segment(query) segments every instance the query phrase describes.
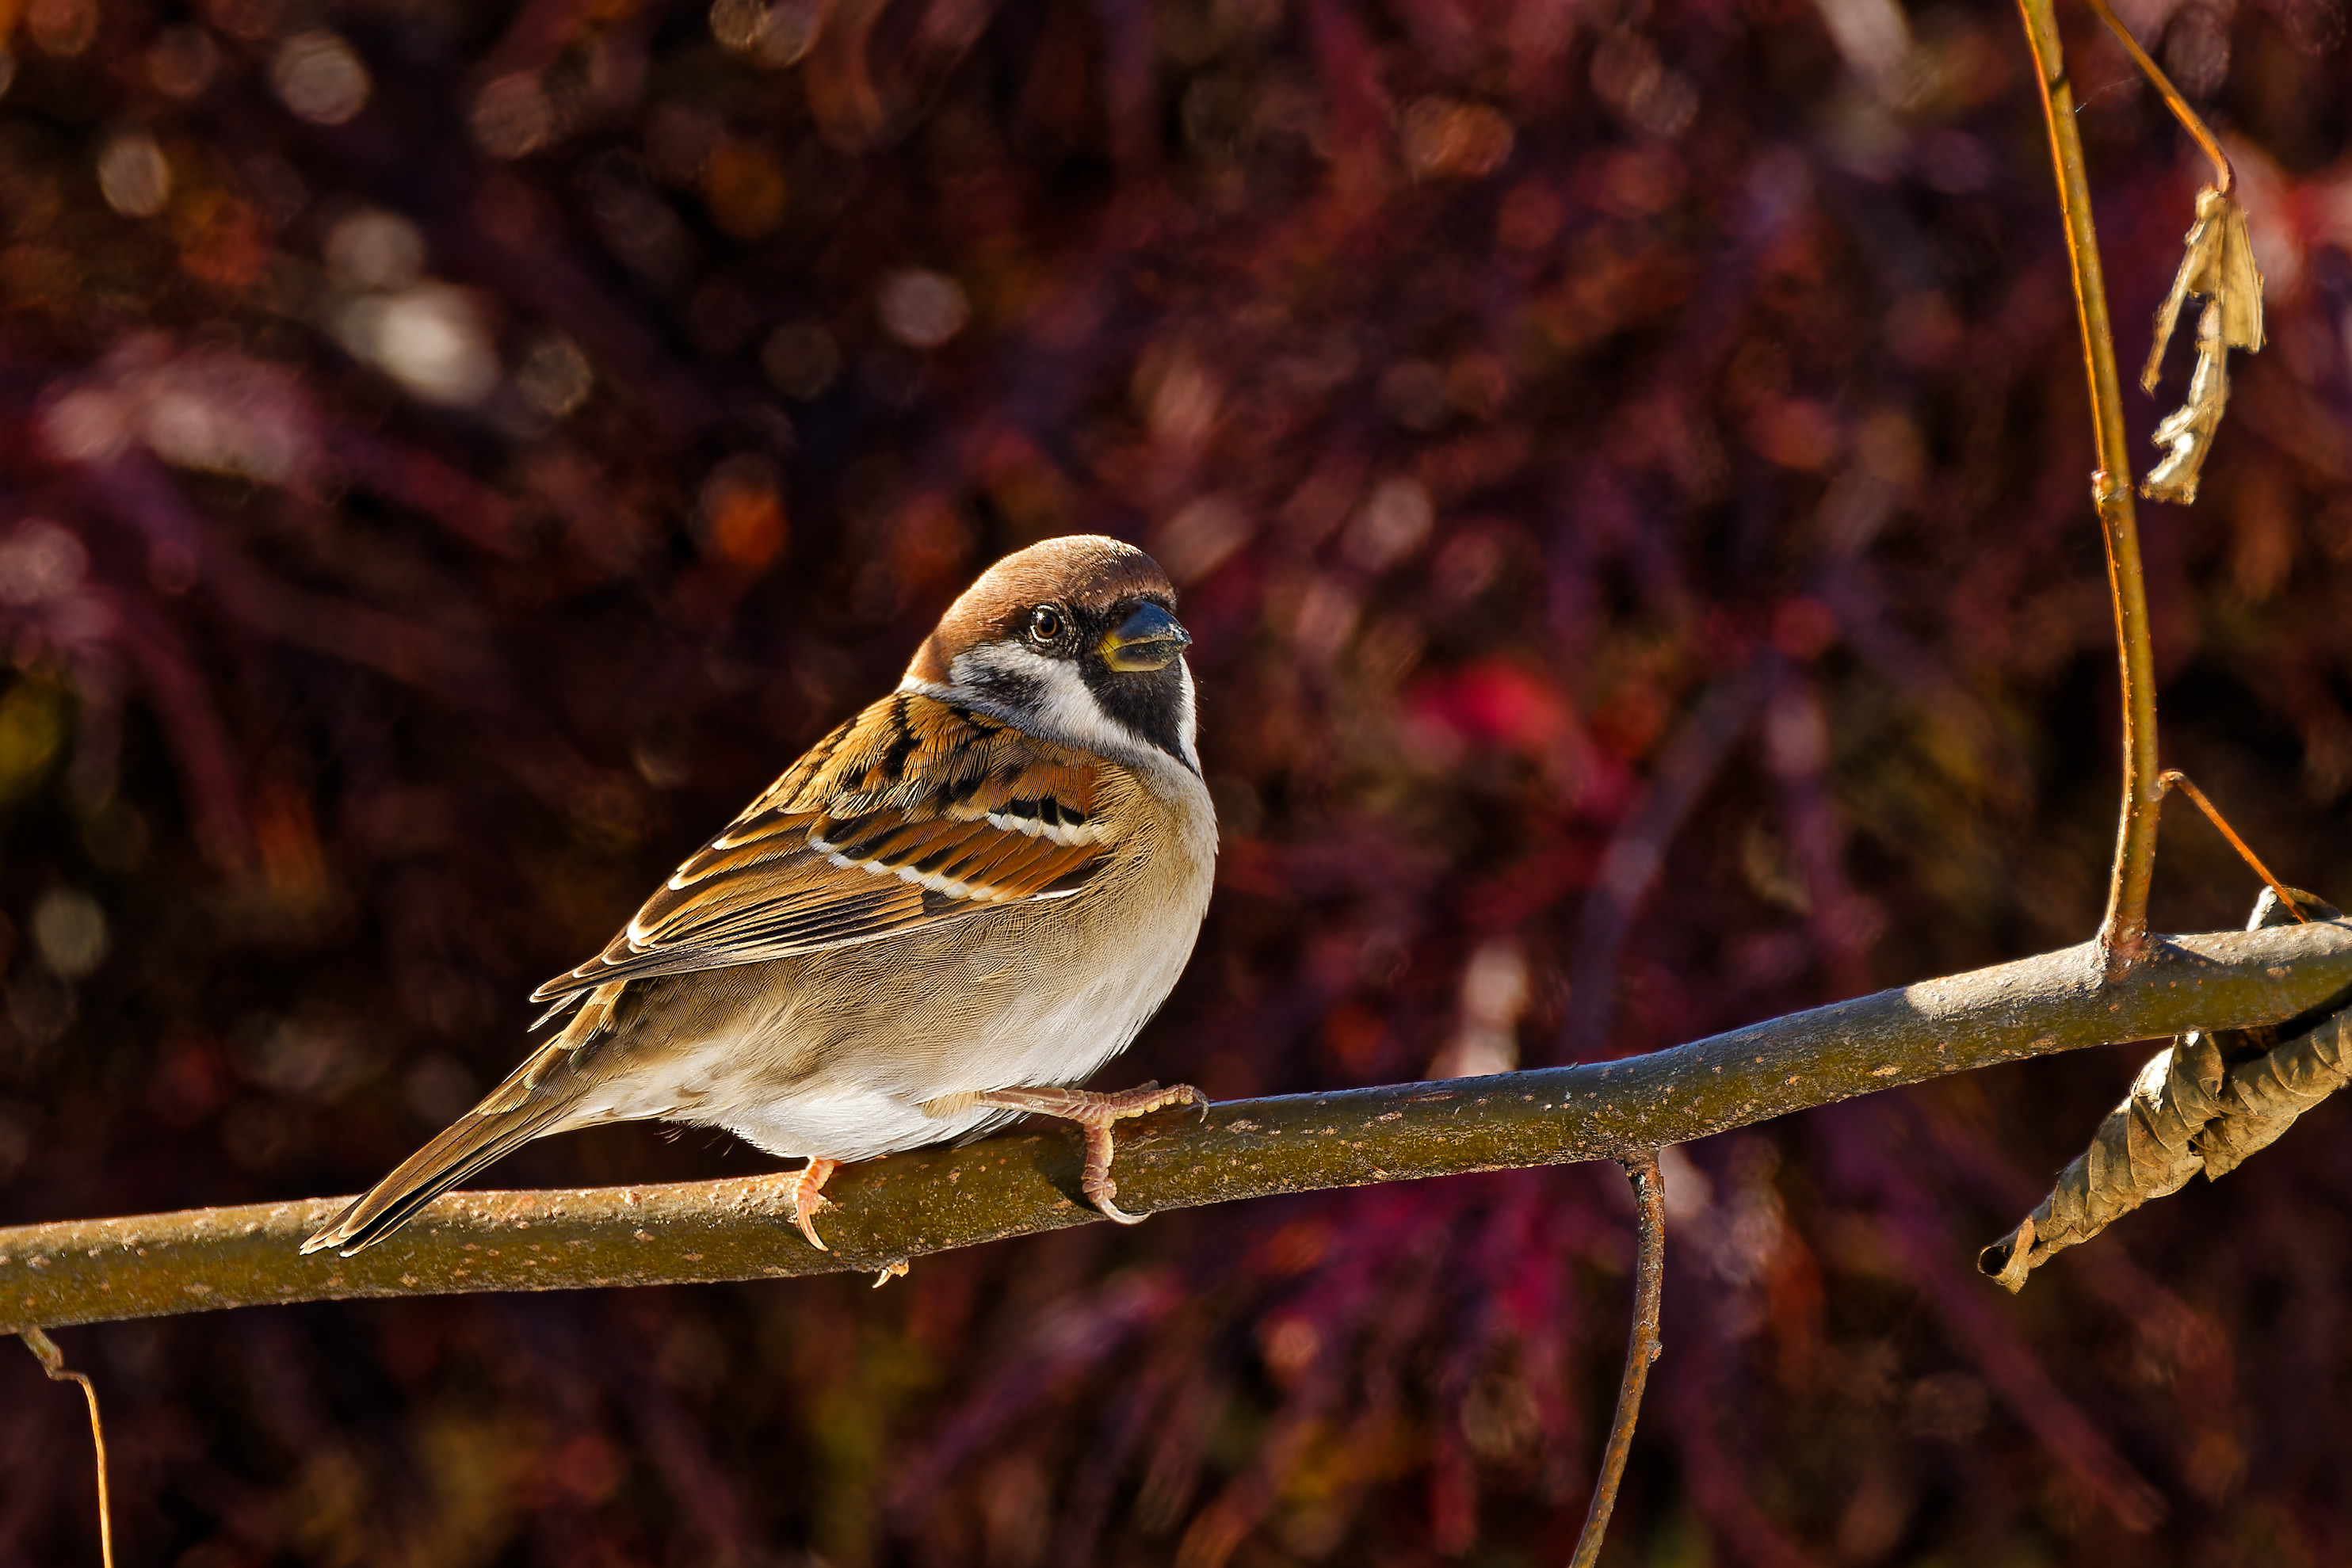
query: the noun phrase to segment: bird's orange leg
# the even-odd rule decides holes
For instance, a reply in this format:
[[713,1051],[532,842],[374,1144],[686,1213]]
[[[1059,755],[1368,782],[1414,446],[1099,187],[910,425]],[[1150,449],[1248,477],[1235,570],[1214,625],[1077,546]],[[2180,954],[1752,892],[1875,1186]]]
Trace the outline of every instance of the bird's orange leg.
[[1172,1103],[1190,1103],[1206,1108],[1210,1099],[1193,1086],[1180,1084],[1166,1088],[1150,1082],[1136,1089],[1112,1094],[1057,1087],[1013,1088],[975,1093],[969,1103],[1003,1107],[1073,1121],[1084,1130],[1086,1153],[1081,1183],[1084,1194],[1105,1217],[1121,1224],[1139,1224],[1146,1216],[1127,1214],[1114,1203],[1118,1186],[1109,1174],[1114,1152],[1113,1126],[1118,1121],[1146,1114]]
[[829,1250],[817,1234],[814,1225],[814,1217],[819,1210],[835,1206],[821,1193],[824,1183],[841,1164],[839,1160],[812,1157],[801,1170],[793,1174],[792,1191],[795,1223],[811,1245],[820,1250]]

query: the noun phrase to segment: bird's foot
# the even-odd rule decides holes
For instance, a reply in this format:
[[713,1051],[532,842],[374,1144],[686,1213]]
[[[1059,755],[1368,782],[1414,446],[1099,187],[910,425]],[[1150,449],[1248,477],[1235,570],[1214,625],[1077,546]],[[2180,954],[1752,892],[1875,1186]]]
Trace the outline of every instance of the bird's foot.
[[829,1250],[815,1230],[814,1220],[816,1212],[835,1206],[822,1192],[823,1186],[842,1162],[836,1160],[811,1157],[802,1169],[793,1174],[792,1189],[794,1222],[811,1245],[820,1250]]
[[1085,1157],[1081,1185],[1086,1197],[1107,1218],[1121,1224],[1139,1224],[1146,1216],[1128,1214],[1116,1205],[1117,1185],[1109,1174],[1114,1152],[1113,1126],[1118,1121],[1150,1113],[1172,1103],[1188,1103],[1201,1106],[1205,1115],[1209,1097],[1191,1085],[1180,1084],[1163,1088],[1155,1082],[1125,1092],[1108,1093],[1056,1087],[1024,1087],[983,1092],[973,1095],[971,1103],[1003,1107],[1073,1121],[1085,1131]]

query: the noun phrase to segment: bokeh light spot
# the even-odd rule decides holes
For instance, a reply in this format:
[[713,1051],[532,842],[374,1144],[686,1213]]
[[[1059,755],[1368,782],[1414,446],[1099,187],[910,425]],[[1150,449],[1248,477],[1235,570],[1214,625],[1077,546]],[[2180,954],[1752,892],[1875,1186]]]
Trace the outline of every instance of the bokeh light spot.
[[541,148],[553,139],[557,127],[554,107],[536,72],[519,72],[494,78],[479,91],[467,116],[467,129],[476,143],[488,155],[503,160],[520,159]]
[[1349,526],[1343,543],[1348,558],[1370,571],[1387,570],[1422,548],[1428,540],[1434,525],[1434,507],[1427,489],[1415,479],[1396,476],[1380,484]]
[[219,68],[220,52],[210,33],[199,26],[168,27],[158,34],[146,50],[147,78],[162,94],[185,101],[199,98],[212,83]]
[[129,217],[151,217],[161,212],[169,201],[173,184],[172,166],[156,142],[143,132],[127,132],[110,139],[98,159],[98,176],[102,195],[111,209]]
[[779,69],[798,62],[814,45],[823,26],[829,0],[783,0],[771,6],[759,0],[716,0],[709,16],[713,37],[725,47],[768,69]]
[[1191,345],[1181,339],[1157,345],[1139,361],[1130,389],[1156,442],[1180,454],[1196,452],[1213,434],[1225,396],[1219,380]]
[[1418,178],[1449,175],[1476,178],[1491,173],[1509,157],[1516,137],[1509,121],[1491,107],[1428,96],[1415,101],[1403,114],[1399,128],[1401,148],[1409,168]]
[[772,151],[760,143],[727,138],[719,142],[708,156],[702,172],[703,191],[714,220],[721,229],[740,238],[754,239],[772,232],[782,219],[789,193],[783,171]]
[[1752,414],[1747,432],[1750,444],[1761,455],[1782,466],[1806,471],[1823,470],[1837,457],[1844,439],[1836,413],[1825,404],[1811,399],[1772,399],[1765,401]]
[[65,58],[76,57],[87,50],[95,38],[100,13],[95,0],[31,0],[22,14],[26,29],[35,45],[47,55]]
[[47,519],[36,517],[24,522],[0,544],[0,604],[25,606],[64,597],[79,586],[88,567],[88,554],[77,535]]
[[495,385],[500,371],[480,303],[465,291],[441,283],[425,283],[392,297],[372,297],[353,302],[341,318],[341,340],[355,355],[377,366],[413,394],[427,402],[456,407],[478,403]]
[[1518,1061],[1517,1025],[1530,997],[1530,974],[1524,948],[1517,939],[1506,936],[1481,942],[1465,969],[1460,988],[1460,1020],[1456,1030],[1430,1064],[1425,1075],[1431,1078],[1478,1077],[1514,1071]]
[[768,6],[760,0],[715,0],[709,15],[709,21],[714,37],[722,47],[738,51],[746,51],[757,46],[768,18]]
[[58,886],[45,893],[34,907],[30,928],[43,960],[58,975],[69,980],[83,978],[95,971],[103,961],[109,944],[109,925],[103,908],[87,892]]
[[425,240],[415,225],[398,214],[371,209],[342,217],[331,228],[323,248],[325,264],[337,280],[354,287],[395,293],[415,284],[423,273],[425,257]]
[[1261,1334],[1261,1350],[1269,1370],[1287,1383],[1306,1372],[1322,1354],[1324,1340],[1315,1323],[1302,1316],[1286,1316],[1273,1321]]
[[559,333],[541,339],[527,350],[516,372],[516,386],[528,402],[551,417],[563,418],[576,411],[594,389],[594,372],[585,354],[571,339]]
[[758,455],[744,454],[723,461],[706,480],[699,497],[706,551],[747,570],[757,570],[770,564],[782,549],[788,538],[788,524],[779,475],[772,462]]
[[897,340],[917,348],[936,349],[952,339],[969,320],[970,306],[963,289],[951,278],[933,271],[908,268],[886,276],[877,294],[877,309],[886,329]]
[[1697,93],[1687,78],[1666,66],[1650,40],[1636,32],[1622,28],[1607,33],[1594,48],[1590,75],[1595,92],[1629,127],[1657,141],[1675,141],[1689,129],[1698,111]]
[[280,100],[296,116],[317,124],[338,125],[348,122],[366,106],[373,86],[365,67],[348,42],[339,35],[323,29],[302,32],[286,40],[271,64],[271,84]]
[[1248,542],[1254,528],[1250,517],[1232,497],[1220,494],[1197,498],[1176,513],[1151,538],[1149,549],[1177,585],[1189,585],[1208,576]]

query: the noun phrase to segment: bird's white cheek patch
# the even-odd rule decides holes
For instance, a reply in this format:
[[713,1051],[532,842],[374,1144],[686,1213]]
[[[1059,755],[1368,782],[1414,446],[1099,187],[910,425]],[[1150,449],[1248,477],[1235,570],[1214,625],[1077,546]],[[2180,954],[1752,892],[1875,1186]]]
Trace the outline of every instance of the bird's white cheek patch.
[[1152,749],[1147,741],[1105,714],[1074,664],[1066,660],[1047,658],[1016,643],[1000,643],[977,646],[958,656],[951,672],[958,686],[969,691],[986,689],[990,676],[1013,679],[1033,686],[1039,695],[1034,719],[1039,728],[1056,738],[1103,754],[1124,757]]
[[1195,689],[1188,664],[1180,658],[1179,664],[1181,703],[1179,734],[1184,759],[1197,776],[1202,768],[1196,748],[1197,736],[1197,706]]

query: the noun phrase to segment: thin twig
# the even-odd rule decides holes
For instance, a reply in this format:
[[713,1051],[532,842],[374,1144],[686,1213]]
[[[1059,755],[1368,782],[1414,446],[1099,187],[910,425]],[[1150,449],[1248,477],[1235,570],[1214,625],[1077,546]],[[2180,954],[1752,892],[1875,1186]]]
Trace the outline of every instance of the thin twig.
[[1663,1178],[1654,1149],[1622,1162],[1634,1190],[1637,1211],[1638,1264],[1636,1294],[1618,1398],[1590,1507],[1570,1568],[1591,1568],[1597,1563],[1625,1468],[1650,1368],[1663,1350],[1659,1331],[1665,1240]]
[[2166,789],[2178,787],[2194,802],[2255,873],[2267,884],[2299,923],[2310,920],[2291,889],[2275,877],[2188,776],[2177,769],[2163,771],[2158,780]]
[[2089,197],[2085,161],[2051,0],[2019,0],[2045,106],[2089,378],[2098,465],[2093,476],[2093,493],[2103,528],[2118,639],[2125,779],[2109,901],[2100,934],[2109,979],[2117,978],[2146,950],[2147,895],[2153,874],[2159,802],[2154,662],[2112,329]]
[[36,1356],[52,1381],[79,1383],[87,1401],[95,1450],[99,1524],[103,1568],[113,1568],[108,1462],[99,1397],[89,1376],[65,1367],[61,1351],[40,1327],[21,1329],[20,1337]]
[[2226,195],[2234,190],[2234,167],[2211,132],[2154,60],[2145,51],[2106,0],[2086,0],[2089,5],[2119,40],[2131,58],[2154,86],[2182,128],[2194,139],[2216,168],[2218,190]]

